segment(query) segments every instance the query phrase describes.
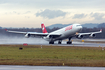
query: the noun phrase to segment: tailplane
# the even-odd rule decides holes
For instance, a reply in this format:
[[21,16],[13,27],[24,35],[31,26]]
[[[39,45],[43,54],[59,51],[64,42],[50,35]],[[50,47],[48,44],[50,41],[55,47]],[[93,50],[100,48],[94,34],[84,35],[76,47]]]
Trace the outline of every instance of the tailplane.
[[47,31],[43,22],[41,24],[42,31],[43,33],[47,33]]

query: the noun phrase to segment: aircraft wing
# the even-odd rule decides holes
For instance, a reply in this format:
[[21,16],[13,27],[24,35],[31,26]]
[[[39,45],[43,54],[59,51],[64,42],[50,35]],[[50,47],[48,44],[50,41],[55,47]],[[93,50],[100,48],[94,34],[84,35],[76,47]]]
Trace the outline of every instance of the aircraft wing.
[[100,31],[96,32],[84,33],[79,33],[77,34],[86,35],[94,34],[101,33],[102,32],[102,28]]
[[7,32],[15,33],[26,34],[28,32],[24,32],[16,31],[12,31],[5,29]]
[[38,36],[46,36],[50,33],[44,33],[32,32],[28,32],[26,33],[31,35]]
[[76,33],[76,37],[77,35],[79,39],[80,36],[80,38],[87,35],[90,35],[90,37],[94,37],[96,35],[94,34],[102,33],[102,29],[99,31],[95,32],[83,33]]
[[48,34],[49,33],[44,33],[32,32],[24,32],[16,31],[12,31],[5,29],[7,32],[16,33],[29,35],[40,36],[47,36]]

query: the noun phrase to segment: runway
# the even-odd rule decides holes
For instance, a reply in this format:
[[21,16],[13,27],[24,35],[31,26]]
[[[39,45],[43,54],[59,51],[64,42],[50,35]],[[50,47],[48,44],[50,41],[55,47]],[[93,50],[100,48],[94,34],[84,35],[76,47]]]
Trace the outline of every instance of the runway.
[[24,66],[10,65],[0,65],[0,70],[105,70],[105,67],[74,67],[60,66]]
[[[33,70],[50,70],[48,69],[55,70],[105,70],[105,67],[74,67],[60,66],[25,66],[11,65],[0,65],[0,70],[30,70],[28,69]],[[50,44],[46,41],[40,38],[20,38],[14,37],[16,38],[0,38],[0,45],[21,45],[25,43],[29,44],[30,45],[48,45]],[[77,39],[75,40],[76,39],[71,39],[73,40],[73,44],[69,45],[66,44],[66,41],[63,41],[62,44],[58,44],[58,42],[54,42],[56,43],[52,45],[51,46],[55,45],[54,46],[56,45],[57,46],[68,46],[68,47],[72,46],[76,47],[74,46],[87,47],[105,47],[105,43],[89,43],[81,42],[81,40],[77,41]],[[98,40],[94,39],[84,39],[91,42],[92,41],[105,41],[104,39],[99,39],[101,40],[97,39]]]
[[[45,39],[37,38],[26,38],[22,37],[22,38],[15,37],[11,38],[6,37],[2,38],[4,37],[0,37],[0,45],[24,45],[22,44],[27,43],[29,45],[52,45],[48,43],[50,42],[43,40]],[[58,44],[57,40],[55,43],[56,44],[52,44],[53,47],[53,45],[56,46],[74,46],[87,47],[105,47],[105,43],[90,43],[94,41],[105,42],[105,39],[84,39],[85,41],[89,41],[87,42],[81,42],[81,39],[71,39],[73,40],[72,44],[66,44],[66,41],[62,41],[62,44]]]

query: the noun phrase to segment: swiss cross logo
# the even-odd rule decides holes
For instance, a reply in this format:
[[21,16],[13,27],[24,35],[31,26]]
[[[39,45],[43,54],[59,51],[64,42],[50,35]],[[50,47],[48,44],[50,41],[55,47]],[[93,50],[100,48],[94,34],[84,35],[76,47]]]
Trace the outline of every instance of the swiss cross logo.
[[41,29],[44,30],[44,27]]
[[67,27],[66,26],[65,31],[70,30],[72,29],[73,25]]
[[47,33],[47,31],[44,25],[45,24],[41,24],[42,30],[43,33]]

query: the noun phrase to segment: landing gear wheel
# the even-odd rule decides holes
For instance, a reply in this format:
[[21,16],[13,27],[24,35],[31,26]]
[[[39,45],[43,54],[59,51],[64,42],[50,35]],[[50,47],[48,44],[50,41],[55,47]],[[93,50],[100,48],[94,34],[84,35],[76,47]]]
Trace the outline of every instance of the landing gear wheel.
[[66,43],[68,44],[72,44],[71,38],[73,37],[70,37],[68,42]]
[[61,41],[58,41],[58,44],[61,44]]
[[54,44],[54,41],[50,41],[49,44]]
[[72,44],[72,41],[68,41],[67,44]]

